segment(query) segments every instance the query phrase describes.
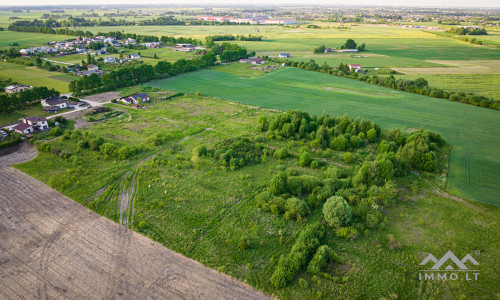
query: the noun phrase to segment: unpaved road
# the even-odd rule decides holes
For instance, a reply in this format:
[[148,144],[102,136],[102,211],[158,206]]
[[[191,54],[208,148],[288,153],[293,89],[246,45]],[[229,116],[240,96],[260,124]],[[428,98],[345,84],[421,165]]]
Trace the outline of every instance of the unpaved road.
[[232,278],[212,270],[110,220],[98,215],[28,175],[13,168],[8,165],[33,159],[37,154],[36,150],[27,144],[23,144],[20,150],[0,157],[0,299],[118,299],[269,299],[266,295]]

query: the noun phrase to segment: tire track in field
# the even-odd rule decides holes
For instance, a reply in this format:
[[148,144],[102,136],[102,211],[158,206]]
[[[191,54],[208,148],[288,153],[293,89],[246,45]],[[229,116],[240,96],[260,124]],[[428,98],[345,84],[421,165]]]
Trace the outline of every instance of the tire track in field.
[[467,201],[463,199],[453,195],[451,195],[445,192],[441,189],[435,184],[429,180],[420,176],[420,175],[417,171],[411,170],[410,172],[416,175],[417,177],[425,182],[431,188],[431,192],[436,195],[453,200],[462,204],[474,210],[479,213],[494,219],[498,222],[499,218],[471,204]]

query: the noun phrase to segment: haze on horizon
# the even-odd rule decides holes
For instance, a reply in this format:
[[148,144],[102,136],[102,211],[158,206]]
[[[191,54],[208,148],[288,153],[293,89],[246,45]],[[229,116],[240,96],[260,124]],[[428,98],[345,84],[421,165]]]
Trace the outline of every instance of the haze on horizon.
[[364,6],[388,6],[411,7],[500,7],[500,3],[496,0],[478,0],[474,1],[466,0],[420,0],[409,3],[403,3],[397,0],[379,0],[375,1],[371,0],[313,0],[306,3],[301,0],[281,0],[267,1],[259,0],[255,1],[229,0],[155,0],[149,0],[139,3],[135,0],[108,0],[104,3],[100,0],[83,0],[76,3],[69,3],[68,0],[26,0],[21,3],[15,3],[5,0],[0,0],[0,6],[36,6],[59,5],[72,5],[76,6],[87,5],[100,5],[102,6],[123,4],[128,5],[145,5],[149,4],[160,5],[178,5],[182,6],[197,5],[224,5],[247,6],[257,5],[272,6],[287,6],[298,5],[302,6],[325,5],[333,6],[338,5],[342,5],[353,6],[357,5]]

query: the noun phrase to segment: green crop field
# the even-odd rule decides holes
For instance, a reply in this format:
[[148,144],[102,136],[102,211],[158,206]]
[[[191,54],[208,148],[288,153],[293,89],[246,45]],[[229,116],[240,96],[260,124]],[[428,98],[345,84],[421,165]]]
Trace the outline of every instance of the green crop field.
[[18,32],[6,31],[0,31],[0,49],[4,49],[15,43],[20,45],[15,47],[25,47],[36,46],[47,45],[48,42],[55,41],[62,41],[70,38],[69,36],[59,35],[46,34],[34,33]]
[[51,72],[40,69],[34,66],[27,66],[21,65],[0,61],[0,78],[5,79],[11,78],[12,80],[21,84],[36,86],[45,86],[49,88],[53,88],[62,93],[68,93],[69,91],[68,87],[69,81],[66,74],[59,72]]
[[163,80],[152,82],[146,85],[154,87],[185,92],[200,92],[207,95],[254,105],[281,110],[298,109],[317,114],[324,112],[339,116],[345,113],[375,121],[388,128],[397,127],[404,129],[423,127],[441,133],[453,147],[450,162],[448,178],[449,187],[462,196],[484,202],[498,205],[500,189],[497,184],[500,180],[500,160],[497,147],[500,143],[500,139],[496,133],[500,128],[500,112],[488,109],[393,90],[343,78],[292,68],[288,68],[253,78],[241,78],[225,72],[207,71],[186,74]]

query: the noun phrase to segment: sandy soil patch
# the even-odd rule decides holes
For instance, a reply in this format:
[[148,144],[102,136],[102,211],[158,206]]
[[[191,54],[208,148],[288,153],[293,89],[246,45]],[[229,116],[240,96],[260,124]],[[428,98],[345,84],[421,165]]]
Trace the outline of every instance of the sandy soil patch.
[[119,96],[120,92],[106,92],[108,93],[104,93],[93,95],[87,96],[83,99],[86,100],[88,100],[98,102],[109,102],[114,99],[119,98]]

